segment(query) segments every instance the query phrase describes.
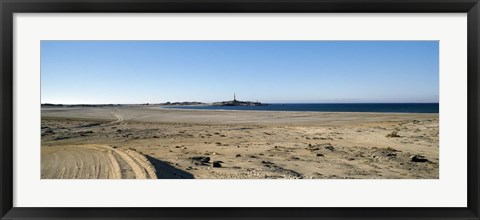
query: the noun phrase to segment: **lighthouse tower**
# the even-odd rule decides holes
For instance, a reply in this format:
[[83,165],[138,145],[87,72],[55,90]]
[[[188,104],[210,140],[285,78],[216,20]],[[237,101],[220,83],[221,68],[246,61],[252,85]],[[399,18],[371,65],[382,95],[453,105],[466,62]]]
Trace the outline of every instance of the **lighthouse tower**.
[[234,92],[234,97],[233,101],[237,101],[236,98],[236,96]]

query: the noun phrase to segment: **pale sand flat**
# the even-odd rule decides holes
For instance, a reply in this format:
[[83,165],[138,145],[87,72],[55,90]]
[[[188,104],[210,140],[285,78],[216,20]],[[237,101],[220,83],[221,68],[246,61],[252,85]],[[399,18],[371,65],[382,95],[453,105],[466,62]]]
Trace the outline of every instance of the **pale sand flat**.
[[[396,179],[437,179],[439,175],[439,122],[438,114],[372,113],[277,112],[251,111],[228,111],[174,110],[155,107],[132,106],[127,107],[77,108],[42,108],[42,178],[221,178],[225,179],[254,178],[308,178],[321,179],[325,178]],[[209,157],[210,161],[205,163],[190,159],[197,156]],[[423,162],[411,161],[414,155],[422,156],[429,161]],[[221,167],[212,167],[212,161],[220,161]],[[395,131],[400,137],[385,137]],[[97,150],[86,145],[99,146]]]

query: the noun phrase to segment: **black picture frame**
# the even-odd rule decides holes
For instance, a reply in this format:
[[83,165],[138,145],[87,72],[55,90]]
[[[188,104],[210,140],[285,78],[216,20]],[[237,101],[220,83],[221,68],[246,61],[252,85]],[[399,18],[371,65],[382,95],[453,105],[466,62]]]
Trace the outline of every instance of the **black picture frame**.
[[[0,144],[0,213],[1,219],[148,219],[305,219],[382,219],[386,218],[405,219],[479,219],[479,158],[479,108],[478,96],[480,92],[479,81],[479,22],[480,6],[477,0],[326,0],[83,0],[0,0],[1,14],[1,47],[0,64],[1,68],[0,83],[1,87]],[[433,13],[451,13],[460,12],[468,14],[468,178],[468,207],[464,208],[326,208],[23,208],[13,207],[13,125],[13,17],[14,13],[86,13],[168,13],[177,12],[202,13],[206,12],[241,13],[252,12],[257,13],[294,13],[412,13],[416,12]]]

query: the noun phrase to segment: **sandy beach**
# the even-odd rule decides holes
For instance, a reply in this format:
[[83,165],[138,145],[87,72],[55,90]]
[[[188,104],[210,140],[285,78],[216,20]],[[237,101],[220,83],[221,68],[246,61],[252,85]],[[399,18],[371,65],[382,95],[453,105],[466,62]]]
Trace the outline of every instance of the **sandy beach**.
[[357,113],[241,111],[165,109],[153,106],[114,106],[109,107],[42,107],[41,175],[43,179],[111,179],[120,178],[155,179],[159,178],[178,179],[362,179],[439,179],[439,128],[438,113]]

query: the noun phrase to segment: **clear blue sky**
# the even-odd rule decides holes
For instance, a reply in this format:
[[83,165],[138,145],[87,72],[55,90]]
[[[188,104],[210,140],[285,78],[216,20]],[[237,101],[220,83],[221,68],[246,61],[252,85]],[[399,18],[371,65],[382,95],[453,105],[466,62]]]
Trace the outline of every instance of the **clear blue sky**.
[[112,103],[152,103],[182,101],[199,101],[206,102],[231,100],[235,91],[239,100],[258,101],[269,103],[338,103],[385,102],[394,103],[417,102],[439,102],[439,46],[437,41],[41,41],[41,103],[85,104]]

